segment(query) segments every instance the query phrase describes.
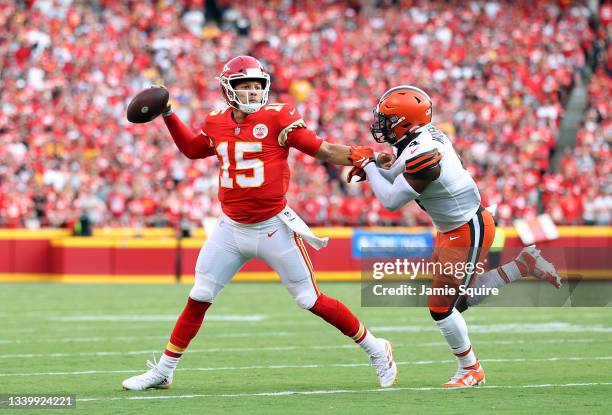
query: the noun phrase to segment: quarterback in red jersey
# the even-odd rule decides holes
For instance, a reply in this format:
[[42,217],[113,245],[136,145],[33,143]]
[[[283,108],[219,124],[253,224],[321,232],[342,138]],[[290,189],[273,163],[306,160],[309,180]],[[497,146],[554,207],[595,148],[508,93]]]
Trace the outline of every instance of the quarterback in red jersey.
[[219,198],[223,211],[215,228],[200,251],[195,268],[196,278],[185,308],[178,319],[159,363],[147,362],[151,369],[143,374],[123,380],[122,386],[129,390],[170,387],[174,371],[183,353],[200,328],[206,312],[216,296],[245,263],[253,258],[261,259],[273,268],[299,307],[306,309],[319,316],[359,344],[369,356],[382,387],[392,386],[396,378],[397,370],[389,341],[374,336],[343,303],[320,292],[315,280],[313,267],[304,244],[304,240],[317,250],[327,245],[327,239],[316,237],[288,205],[285,196],[289,185],[290,171],[287,159],[291,147],[314,157],[334,164],[351,165],[349,147],[326,143],[309,130],[296,109],[285,103],[268,103],[270,77],[257,59],[249,56],[240,56],[228,61],[218,79],[229,107],[213,111],[208,115],[200,132],[194,135],[169,108],[164,114],[164,120],[179,150],[192,160],[216,155],[220,163],[219,184]]
[[[303,152],[316,157],[323,142],[307,129],[297,110],[284,102],[266,105],[240,122],[235,121],[233,113],[229,108],[211,113],[204,124],[203,131],[214,147],[221,167],[219,187],[219,196],[224,212],[231,218],[241,223],[256,223],[268,219],[281,211],[287,204],[285,196],[289,186],[290,172],[287,160],[290,147],[294,147]],[[346,156],[338,146],[330,146],[331,152],[322,152],[324,160],[335,156],[338,163]],[[257,87],[259,83],[254,81],[246,87]]]

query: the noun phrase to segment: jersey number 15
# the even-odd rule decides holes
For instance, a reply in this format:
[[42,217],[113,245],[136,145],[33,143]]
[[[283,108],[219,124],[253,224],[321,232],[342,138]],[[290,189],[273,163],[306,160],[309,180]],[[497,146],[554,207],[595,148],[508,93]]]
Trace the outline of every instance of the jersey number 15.
[[[239,188],[245,188],[260,187],[264,181],[264,168],[263,161],[258,158],[254,158],[244,159],[245,153],[260,153],[262,150],[262,142],[236,142],[234,145],[234,160],[230,159],[228,150],[229,142],[222,142],[216,148],[217,154],[222,158],[220,181],[220,185],[225,188],[234,188],[234,180]],[[251,172],[236,174],[233,179],[230,175],[230,165],[235,170],[251,170]]]

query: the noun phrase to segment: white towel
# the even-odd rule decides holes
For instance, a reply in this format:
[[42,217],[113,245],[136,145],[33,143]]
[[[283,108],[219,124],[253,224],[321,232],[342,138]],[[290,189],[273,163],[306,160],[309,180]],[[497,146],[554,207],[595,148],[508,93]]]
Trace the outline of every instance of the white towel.
[[322,238],[315,236],[306,223],[287,205],[278,215],[281,220],[291,229],[298,234],[315,249],[318,250],[327,246],[329,239],[328,237]]

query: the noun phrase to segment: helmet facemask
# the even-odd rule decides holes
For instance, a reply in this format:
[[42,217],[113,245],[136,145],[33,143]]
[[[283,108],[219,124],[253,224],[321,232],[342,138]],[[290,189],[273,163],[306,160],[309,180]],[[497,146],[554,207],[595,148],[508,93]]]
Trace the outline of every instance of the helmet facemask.
[[391,145],[395,145],[405,137],[397,137],[397,134],[392,130],[398,125],[404,121],[405,117],[399,117],[396,115],[387,116],[387,115],[379,111],[377,107],[374,111],[375,120],[371,125],[370,131],[375,141],[379,143],[387,143]]
[[[231,75],[227,77],[222,76],[218,78],[221,84],[224,93],[230,106],[247,114],[251,114],[257,111],[268,102],[270,83],[270,76],[264,72],[260,72],[257,76]],[[245,81],[256,81],[260,82],[262,86],[262,90],[253,90],[249,89],[245,90],[238,90],[233,87],[237,84],[237,83]],[[255,91],[262,96],[257,102],[250,102],[250,96],[253,91]],[[242,102],[239,95],[239,92],[244,92],[246,102]]]

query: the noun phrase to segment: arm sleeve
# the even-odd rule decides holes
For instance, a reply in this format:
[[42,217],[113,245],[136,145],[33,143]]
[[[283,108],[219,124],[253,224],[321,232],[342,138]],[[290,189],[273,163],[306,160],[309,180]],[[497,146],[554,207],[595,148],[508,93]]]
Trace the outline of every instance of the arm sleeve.
[[176,114],[172,114],[164,118],[164,121],[178,149],[186,156],[191,159],[196,159],[205,158],[216,154],[211,139],[202,132],[195,134],[186,126],[182,122]]
[[309,155],[315,157],[321,146],[324,141],[321,139],[313,132],[304,127],[293,130],[288,134],[286,145],[290,147],[294,147],[300,151]]
[[399,174],[392,184],[380,174],[379,170],[374,163],[369,163],[364,169],[371,186],[377,198],[383,205],[387,209],[393,211],[398,209],[407,203],[417,198],[419,195],[410,185],[406,180],[403,174]]
[[390,169],[386,169],[378,168],[377,166],[378,171],[383,178],[386,179],[389,183],[393,183],[395,177]]

